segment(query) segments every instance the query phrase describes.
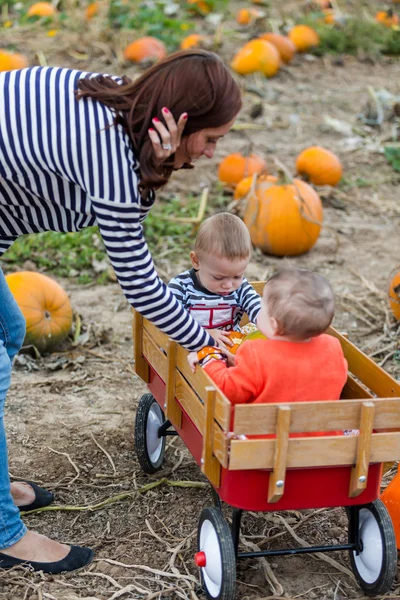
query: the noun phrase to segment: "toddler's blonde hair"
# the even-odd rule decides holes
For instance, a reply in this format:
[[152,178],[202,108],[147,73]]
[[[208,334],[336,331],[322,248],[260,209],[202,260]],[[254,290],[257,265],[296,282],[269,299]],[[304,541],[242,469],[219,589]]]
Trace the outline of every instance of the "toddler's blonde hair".
[[279,327],[279,334],[296,339],[306,339],[322,334],[330,325],[334,316],[335,307],[334,294],[329,281],[323,276],[308,270],[292,268],[286,268],[279,271],[268,280],[263,290],[263,300],[267,305],[269,316],[275,318]]
[[207,218],[201,224],[196,237],[194,249],[195,253],[199,256],[203,254],[212,255],[230,260],[242,260],[250,258],[252,251],[252,245],[249,232],[245,224],[239,217],[227,212],[222,212]]

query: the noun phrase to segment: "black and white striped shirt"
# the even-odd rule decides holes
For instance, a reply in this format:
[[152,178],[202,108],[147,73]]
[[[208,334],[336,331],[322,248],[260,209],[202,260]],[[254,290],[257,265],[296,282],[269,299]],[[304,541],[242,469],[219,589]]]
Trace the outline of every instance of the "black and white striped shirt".
[[108,107],[89,98],[77,101],[74,93],[79,79],[93,74],[55,67],[34,67],[21,70],[0,73],[0,255],[4,253],[20,235],[46,231],[75,232],[92,225],[98,225],[109,257],[126,298],[135,308],[176,341],[194,351],[214,341],[187,312],[157,275],[143,235],[142,223],[154,201],[154,193],[144,202],[138,191],[139,164],[133,153],[131,142],[121,125],[113,126],[115,114]]
[[169,286],[175,295],[184,307],[204,328],[240,331],[240,322],[244,313],[248,316],[250,321],[255,323],[261,307],[261,297],[254,289],[245,278],[239,288],[224,297],[209,291],[203,287],[198,280],[195,269],[192,269],[178,275],[169,282]]

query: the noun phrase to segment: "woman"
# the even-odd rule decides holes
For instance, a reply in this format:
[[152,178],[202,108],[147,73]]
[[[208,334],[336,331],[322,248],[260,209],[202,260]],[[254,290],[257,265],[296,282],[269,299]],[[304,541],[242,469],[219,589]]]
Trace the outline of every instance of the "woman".
[[[190,350],[213,344],[213,340],[182,307],[157,275],[144,238],[141,223],[154,203],[154,191],[166,184],[173,170],[193,167],[192,162],[202,156],[212,158],[218,140],[229,131],[241,106],[240,90],[228,70],[216,54],[196,50],[176,53],[149,69],[136,80],[84,73],[60,68],[37,67],[0,74],[0,254],[4,253],[19,235],[50,230],[64,232],[75,231],[98,224],[107,252],[126,298],[133,306],[172,338]],[[1,274],[0,286],[0,567],[5,568],[24,562],[34,569],[52,573],[77,569],[91,561],[94,552],[87,548],[64,545],[26,529],[20,518],[18,507],[45,506],[52,501],[52,494],[27,482],[9,483],[3,416],[4,403],[10,380],[12,360],[22,343],[24,335],[24,320]]]

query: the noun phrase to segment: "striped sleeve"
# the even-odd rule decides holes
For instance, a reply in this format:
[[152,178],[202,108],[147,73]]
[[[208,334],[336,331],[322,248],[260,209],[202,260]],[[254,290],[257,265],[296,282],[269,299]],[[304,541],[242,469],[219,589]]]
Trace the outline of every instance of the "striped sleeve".
[[256,324],[258,314],[261,308],[261,297],[250,284],[246,279],[244,279],[239,292],[239,304],[248,316],[250,321]]
[[168,286],[172,293],[179,301],[184,307],[185,305],[185,299],[186,297],[185,288],[180,281],[176,278],[172,278],[168,284]]
[[142,226],[140,222],[140,207],[135,203],[119,203],[96,199],[92,199],[92,205],[96,215],[98,225],[109,257],[125,296],[132,306],[170,337],[185,347],[190,350],[197,350],[207,345],[214,345],[214,340],[190,315],[183,307],[156,273],[152,259],[143,236]]

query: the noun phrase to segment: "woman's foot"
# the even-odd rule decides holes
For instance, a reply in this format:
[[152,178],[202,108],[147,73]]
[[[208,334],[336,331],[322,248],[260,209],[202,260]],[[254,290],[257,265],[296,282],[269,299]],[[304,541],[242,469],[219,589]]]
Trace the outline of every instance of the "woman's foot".
[[45,562],[55,562],[64,559],[69,553],[71,547],[53,540],[36,532],[28,530],[26,534],[15,544],[5,549],[0,550],[1,554],[26,561]]
[[24,482],[12,482],[10,487],[11,493],[14,503],[17,507],[21,507],[29,505],[34,502],[36,497],[33,489],[28,483]]

